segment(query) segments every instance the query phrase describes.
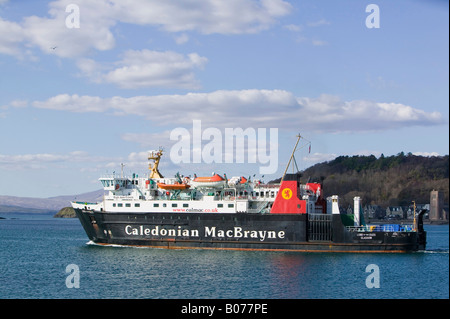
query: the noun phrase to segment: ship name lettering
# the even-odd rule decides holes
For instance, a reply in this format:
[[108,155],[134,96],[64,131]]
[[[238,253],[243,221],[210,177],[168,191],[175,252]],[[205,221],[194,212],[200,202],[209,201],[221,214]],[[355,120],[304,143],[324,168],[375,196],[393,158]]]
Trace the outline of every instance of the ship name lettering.
[[190,230],[186,229],[182,229],[181,226],[178,226],[177,229],[169,229],[161,228],[158,225],[153,228],[147,228],[142,225],[138,227],[134,227],[128,224],[125,228],[125,232],[127,235],[140,236],[149,236],[176,237],[199,237],[199,232],[195,229]]
[[[204,232],[204,237],[223,238],[233,238],[237,239],[242,238],[247,238],[258,239],[261,241],[268,239],[285,239],[285,231],[263,230],[245,230],[241,227],[234,227],[231,229],[219,229],[215,226],[209,227],[205,225]],[[143,236],[166,237],[199,237],[199,229],[183,229],[180,225],[176,229],[172,228],[167,229],[158,225],[157,225],[152,228],[146,227],[143,225],[136,226],[126,225],[124,230],[126,235],[133,236]]]
[[261,240],[259,241],[264,241],[266,238],[271,239],[277,239],[275,238],[284,239],[285,237],[285,231],[269,231],[243,230],[242,227],[235,227],[231,229],[226,230],[218,229],[217,230],[215,226],[211,227],[205,226],[205,237],[230,238],[255,238]]

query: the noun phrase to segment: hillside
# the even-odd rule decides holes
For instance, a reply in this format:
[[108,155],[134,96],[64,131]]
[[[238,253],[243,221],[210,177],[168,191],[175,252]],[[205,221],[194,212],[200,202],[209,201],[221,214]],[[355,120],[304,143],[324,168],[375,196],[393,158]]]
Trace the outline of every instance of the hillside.
[[336,194],[340,196],[340,202],[343,208],[353,203],[353,196],[361,196],[364,204],[376,204],[384,207],[410,205],[413,200],[417,203],[430,203],[430,190],[440,190],[444,192],[444,203],[448,205],[449,199],[449,156],[429,157],[415,156],[410,153],[406,155],[402,152],[394,156],[386,157],[382,154],[378,159],[374,156],[341,156],[331,161],[317,164],[302,172],[302,182],[309,180],[319,182],[323,180],[325,195],[328,196]]
[[75,210],[71,207],[64,207],[53,216],[56,218],[75,218],[76,216]]
[[23,197],[10,196],[0,195],[0,212],[5,213],[21,212],[32,213],[36,213],[55,212],[65,207],[70,206],[70,201],[77,199],[94,202],[102,199],[104,189],[95,191],[77,195],[60,196],[47,198]]

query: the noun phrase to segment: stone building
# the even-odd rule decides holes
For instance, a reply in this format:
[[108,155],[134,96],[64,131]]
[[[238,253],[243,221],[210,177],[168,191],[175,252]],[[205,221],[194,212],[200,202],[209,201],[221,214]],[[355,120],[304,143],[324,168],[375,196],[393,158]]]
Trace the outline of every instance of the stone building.
[[444,221],[448,218],[445,213],[444,208],[444,195],[442,191],[433,190],[430,194],[430,208],[429,217],[430,221]]

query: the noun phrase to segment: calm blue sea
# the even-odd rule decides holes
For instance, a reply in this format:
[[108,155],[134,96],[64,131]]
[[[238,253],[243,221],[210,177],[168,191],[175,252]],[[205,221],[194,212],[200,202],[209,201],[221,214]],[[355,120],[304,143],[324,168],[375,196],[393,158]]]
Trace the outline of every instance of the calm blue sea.
[[184,250],[174,250],[122,247],[101,247],[87,244],[88,240],[77,219],[55,219],[48,215],[3,214],[0,220],[0,298],[31,298],[35,299],[50,298],[94,298],[211,299],[286,299],[350,299],[398,299],[449,299],[449,226],[424,226],[428,232],[428,251],[406,254],[352,254],[220,251]]

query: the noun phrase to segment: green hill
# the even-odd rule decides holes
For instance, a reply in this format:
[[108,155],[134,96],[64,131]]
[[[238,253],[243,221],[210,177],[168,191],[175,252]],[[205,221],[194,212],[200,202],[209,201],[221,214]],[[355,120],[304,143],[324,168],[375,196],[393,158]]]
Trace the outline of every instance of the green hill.
[[412,201],[423,204],[430,202],[430,191],[434,189],[443,191],[445,204],[449,203],[449,156],[429,157],[417,156],[401,152],[397,155],[386,157],[382,154],[378,159],[374,156],[341,156],[331,161],[317,164],[302,172],[302,182],[306,182],[309,178],[310,182],[323,182],[324,191],[326,196],[339,195],[342,207],[352,204],[354,196],[361,196],[364,204],[376,204],[384,207],[391,206],[401,206],[410,205]]
[[71,207],[63,207],[58,213],[53,216],[56,218],[75,218],[76,216],[74,209]]

